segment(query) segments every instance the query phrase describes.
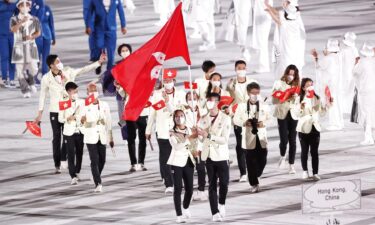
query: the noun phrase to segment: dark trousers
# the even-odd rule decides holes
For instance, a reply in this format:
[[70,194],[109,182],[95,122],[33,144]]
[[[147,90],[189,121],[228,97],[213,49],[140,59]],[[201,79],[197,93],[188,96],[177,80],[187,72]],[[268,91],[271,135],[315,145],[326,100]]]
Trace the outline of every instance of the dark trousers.
[[293,119],[291,116],[290,111],[289,111],[286,118],[282,120],[278,119],[278,127],[280,139],[280,143],[279,146],[280,150],[280,154],[281,156],[285,156],[288,143],[289,143],[289,164],[294,164],[296,152],[296,138],[297,134],[296,129],[298,121]]
[[104,145],[99,141],[97,144],[87,144],[87,146],[90,158],[91,164],[91,169],[95,185],[97,186],[97,185],[102,183],[101,176],[102,171],[104,167],[106,159],[106,146]]
[[80,173],[82,163],[83,149],[84,148],[83,135],[80,133],[76,133],[71,136],[68,136],[64,135],[64,139],[65,139],[68,158],[69,173],[71,177],[72,178],[76,177],[76,174]]
[[66,149],[65,143],[66,142],[62,141],[63,123],[58,122],[58,113],[52,112],[50,112],[50,120],[52,128],[53,136],[52,144],[53,148],[53,155],[54,163],[56,168],[60,167],[60,161],[66,161],[67,152]]
[[301,146],[301,159],[302,167],[304,171],[308,171],[308,165],[307,167],[309,149],[312,158],[312,162],[313,174],[318,174],[319,164],[319,154],[318,152],[320,140],[320,132],[316,130],[314,126],[309,134],[299,133],[299,138]]
[[[138,161],[139,164],[144,164],[145,157],[146,153],[146,141],[145,132],[147,124],[147,116],[140,116],[137,121],[126,121],[127,130],[128,136],[127,140],[128,144],[129,155],[131,163],[131,165],[136,165]],[[138,160],[137,162],[135,141],[136,139],[137,134],[136,132],[138,128],[138,136],[139,140],[138,151]]]
[[218,206],[217,183],[219,178],[219,204],[225,205],[225,202],[228,190],[229,178],[229,165],[227,160],[221,161],[212,161],[209,157],[206,162],[206,165],[209,182],[209,199],[212,216],[219,212],[218,207]]
[[203,191],[205,190],[206,180],[206,174],[205,161],[202,161],[200,158],[199,162],[197,158],[196,159],[196,167],[198,178],[198,189],[199,191]]
[[242,127],[241,127],[234,125],[234,132],[236,139],[236,151],[238,166],[240,171],[240,175],[246,175],[246,155],[245,151],[242,147],[241,145],[242,141]]
[[181,204],[182,182],[184,183],[184,187],[185,191],[183,202],[183,208],[185,209],[189,208],[189,207],[193,193],[193,183],[194,169],[194,165],[189,158],[185,166],[183,167],[172,166],[173,175],[174,183],[174,192],[173,194],[174,204],[177,216],[181,216],[182,215]]
[[161,177],[164,179],[164,183],[166,187],[172,187],[173,185],[173,180],[171,170],[171,166],[167,164],[172,148],[168,139],[157,139],[157,140],[159,147],[159,161]]
[[260,142],[258,137],[257,135],[256,141],[256,145],[255,149],[252,149],[246,150],[246,161],[247,165],[248,179],[251,186],[254,186],[259,184],[258,178],[262,175],[263,172],[267,162],[267,156],[268,152],[266,148],[262,148],[260,144]]

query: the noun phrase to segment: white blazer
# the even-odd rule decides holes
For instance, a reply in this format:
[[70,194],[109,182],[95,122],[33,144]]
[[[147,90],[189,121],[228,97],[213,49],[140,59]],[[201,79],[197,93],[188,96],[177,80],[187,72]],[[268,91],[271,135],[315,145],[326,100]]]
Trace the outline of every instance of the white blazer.
[[201,118],[198,127],[207,131],[211,135],[210,139],[201,137],[200,141],[201,143],[199,149],[202,151],[201,158],[204,162],[208,157],[213,161],[224,161],[229,160],[229,150],[228,143],[230,134],[231,124],[231,117],[228,116],[220,111],[216,119],[212,125],[211,122],[211,118],[209,114],[206,115]]
[[327,106],[323,107],[320,100],[316,98],[316,96],[312,97],[314,98],[306,98],[306,96],[302,102],[306,104],[305,105],[304,109],[301,108],[301,104],[299,104],[299,112],[298,117],[299,117],[296,130],[298,132],[308,134],[311,132],[313,126],[315,127],[317,131],[321,132],[321,126],[319,122],[320,117],[325,115],[328,109],[328,107]]
[[185,139],[182,134],[190,135],[191,131],[187,126],[185,130],[176,129],[177,132],[181,134],[177,134],[177,136],[173,129],[170,132],[170,136],[169,141],[172,147],[172,149],[171,153],[167,162],[168,165],[171,165],[179,167],[184,167],[186,164],[189,158],[190,158],[193,163],[194,164],[195,164],[195,160],[192,154],[190,146],[190,142],[187,138]]
[[[80,99],[76,99],[78,100],[72,101],[71,107],[65,110],[59,111],[59,113],[58,118],[60,123],[64,123],[63,135],[67,136],[71,136],[75,133],[77,132],[81,132],[81,126],[82,128],[81,119],[82,115],[81,115],[84,110],[85,105],[84,100]],[[76,118],[74,121],[67,121],[68,117],[72,116],[74,114]]]
[[84,107],[84,112],[83,110],[82,116],[86,116],[86,121],[83,125],[82,131],[84,135],[84,144],[96,144],[100,141],[104,145],[105,145],[112,140],[112,129],[110,109],[108,104],[106,102],[99,100],[99,105],[92,104]]
[[[272,102],[275,106],[274,116],[278,119],[282,120],[285,119],[290,110],[291,116],[294,120],[298,119],[297,113],[298,115],[298,102],[297,98],[292,97],[288,100],[283,103],[279,103],[281,102],[276,98],[272,97]],[[292,87],[285,82],[286,81],[277,80],[277,82],[276,80],[272,89],[272,93],[278,90],[283,91],[287,90],[288,89]]]
[[247,102],[247,101],[249,98],[247,91],[247,85],[253,82],[259,83],[254,79],[252,79],[247,76],[246,77],[246,81],[243,83],[239,83],[236,75],[236,77],[231,79],[228,84],[226,89],[234,100],[233,104],[242,103]]

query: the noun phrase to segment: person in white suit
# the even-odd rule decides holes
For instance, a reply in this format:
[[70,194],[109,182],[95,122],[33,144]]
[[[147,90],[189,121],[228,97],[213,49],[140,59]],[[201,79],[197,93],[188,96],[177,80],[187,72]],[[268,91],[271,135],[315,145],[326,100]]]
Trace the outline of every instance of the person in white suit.
[[260,96],[260,88],[259,83],[253,82],[247,85],[247,92],[249,96],[249,100],[243,103],[240,103],[234,115],[233,120],[236,124],[241,124],[242,130],[241,146],[246,152],[246,159],[248,179],[251,186],[250,193],[256,193],[260,191],[259,182],[258,178],[262,175],[267,161],[267,142],[266,123],[270,118],[268,105],[264,104]]
[[297,66],[301,72],[305,63],[304,58],[306,35],[304,25],[301,17],[299,5],[297,0],[285,0],[283,3],[283,10],[278,11],[270,5],[268,0],[265,0],[265,4],[267,8],[267,11],[277,25],[276,27],[274,41],[274,52],[276,60],[275,77],[279,77],[283,72],[287,66],[292,64]]
[[356,58],[360,56],[355,45],[356,34],[352,32],[346,32],[340,46],[340,54],[342,58],[342,76],[339,93],[341,100],[342,98],[341,106],[343,113],[347,113],[347,114],[351,112],[351,107],[353,102],[354,92],[353,69],[355,65]]
[[235,27],[236,29],[238,42],[236,43],[240,46],[241,54],[242,52],[242,56],[248,63],[250,60],[250,56],[251,58],[249,51],[246,47],[248,30],[251,12],[251,7],[252,5],[250,0],[233,0],[234,5],[235,19]]
[[198,89],[197,88],[197,93],[199,96],[200,107],[201,105],[202,107],[206,99],[206,91],[210,81],[210,75],[215,72],[216,66],[216,65],[213,61],[209,60],[205,60],[202,64],[201,68],[204,73],[204,76],[200,78],[195,79],[195,83],[197,83]]
[[93,103],[86,106],[82,114],[81,122],[83,125],[84,142],[87,146],[90,158],[91,164],[91,170],[93,178],[95,185],[95,192],[102,192],[102,181],[101,176],[106,160],[106,146],[108,143],[112,149],[114,146],[112,131],[112,122],[111,118],[110,109],[108,103],[98,99],[99,93],[97,87],[93,82],[88,85],[87,91],[88,97],[93,96],[94,98]]
[[163,26],[168,20],[175,8],[175,5],[173,0],[153,0],[155,13],[159,14],[159,21],[153,25],[157,26]]
[[[191,214],[189,208],[193,193],[193,181],[195,162],[195,157],[199,156],[198,153],[192,146],[198,136],[196,127],[190,129],[186,124],[186,117],[182,109],[176,109],[173,114],[173,127],[170,131],[169,141],[172,147],[172,150],[168,160],[167,164],[172,166],[174,185],[174,189],[173,198],[177,217],[176,222],[179,223],[183,223],[191,217]],[[182,183],[183,181],[185,191],[183,203],[183,212],[181,209],[181,201]]]
[[375,96],[374,80],[375,68],[375,63],[374,52],[373,47],[365,43],[360,51],[362,58],[358,59],[353,71],[355,85],[358,91],[358,97],[359,123],[364,127],[365,135],[364,139],[361,143],[361,145],[374,145],[375,114],[375,106],[374,102]]
[[[201,118],[198,127],[198,131],[199,139],[201,144],[199,150],[202,151],[201,156],[202,160],[206,162],[206,167],[209,180],[209,199],[212,216],[212,220],[215,222],[219,221],[223,221],[226,213],[225,208],[226,196],[227,196],[229,180],[229,149],[228,145],[231,126],[231,118],[217,108],[220,101],[220,95],[217,93],[210,93],[207,97],[207,103],[206,103],[209,113]],[[219,179],[219,199],[218,201],[217,188],[217,183]]]
[[199,51],[205,51],[212,50],[216,49],[215,25],[214,18],[214,14],[215,0],[198,0],[197,5],[197,18],[196,18],[203,42],[203,44],[199,47]]
[[316,91],[320,96],[324,96],[325,94],[326,87],[328,87],[331,93],[334,102],[328,114],[329,123],[326,129],[331,131],[338,130],[342,130],[344,127],[344,122],[342,106],[342,99],[340,95],[340,86],[342,78],[342,72],[341,74],[342,65],[342,61],[341,57],[339,53],[340,52],[339,41],[335,39],[328,39],[326,47],[323,57],[319,58],[317,51],[314,49],[312,50],[312,54],[315,59],[316,65]]
[[63,94],[61,101],[70,101],[71,106],[68,108],[60,109],[58,117],[59,117],[59,122],[64,124],[63,131],[64,139],[66,143],[67,154],[68,164],[69,173],[71,177],[71,185],[77,185],[79,180],[79,174],[81,169],[83,153],[84,144],[83,139],[83,135],[81,131],[82,124],[81,123],[81,113],[84,109],[85,105],[83,100],[79,99],[78,90],[78,85],[73,82],[68,82],[65,86],[66,94],[68,95]]

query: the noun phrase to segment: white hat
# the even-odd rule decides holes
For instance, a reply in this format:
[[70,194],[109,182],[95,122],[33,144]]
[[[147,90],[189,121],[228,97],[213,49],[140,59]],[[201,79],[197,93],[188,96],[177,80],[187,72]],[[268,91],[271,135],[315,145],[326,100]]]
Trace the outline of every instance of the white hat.
[[288,0],[289,4],[296,7],[296,6],[300,6],[298,4],[298,0]]
[[30,0],[19,0],[16,5],[18,7],[20,4],[25,3],[26,5],[26,3],[30,4],[31,7],[32,3]]
[[351,47],[355,46],[355,41],[357,37],[355,33],[353,32],[347,32],[346,34],[345,32],[344,38],[342,42],[346,45]]
[[328,39],[326,47],[326,50],[329,52],[338,52],[340,51],[339,44],[339,40],[335,39]]
[[361,50],[360,49],[360,53],[364,56],[369,57],[373,57],[374,55],[374,50],[372,46],[371,46],[366,42],[365,42]]

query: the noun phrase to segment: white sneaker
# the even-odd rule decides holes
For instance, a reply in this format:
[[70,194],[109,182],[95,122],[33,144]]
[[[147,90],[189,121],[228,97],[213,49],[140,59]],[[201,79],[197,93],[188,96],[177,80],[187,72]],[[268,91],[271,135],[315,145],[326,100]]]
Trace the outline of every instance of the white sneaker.
[[61,170],[60,167],[56,167],[58,168],[55,168],[55,174],[61,174]]
[[176,223],[186,223],[186,222],[185,218],[182,217],[184,216],[177,216]]
[[241,50],[243,59],[248,63],[250,62],[251,58],[251,56],[249,50],[246,48],[245,48]]
[[281,157],[278,163],[279,170],[280,169],[285,169],[286,157],[284,156],[282,157]]
[[214,222],[219,222],[223,221],[223,219],[221,215],[219,214],[221,213],[215,213],[217,214],[213,215],[212,220]]
[[295,174],[296,172],[294,165],[295,164],[290,164],[289,167],[289,174]]
[[30,88],[31,92],[33,93],[37,93],[37,89],[35,85],[31,85]]
[[165,190],[165,194],[171,193],[175,192],[174,191],[173,187],[167,187]]
[[101,193],[102,191],[102,185],[100,184],[98,185],[97,186],[94,191],[96,193]]
[[201,39],[202,36],[201,35],[199,32],[200,31],[194,31],[189,37],[189,38],[194,39]]
[[191,218],[191,214],[189,209],[183,209],[183,213],[182,211],[183,215],[183,217],[186,219],[190,219]]
[[226,215],[225,205],[219,204],[218,208],[219,210],[219,212],[222,218],[224,218]]
[[78,173],[76,173],[76,177],[78,181],[81,181],[80,174]]
[[239,180],[240,184],[242,182],[247,182],[247,176],[246,175],[242,175]]
[[305,179],[309,179],[309,175],[308,171],[303,171],[302,178],[302,179],[307,180]]
[[77,185],[78,183],[78,179],[79,178],[76,177],[72,178],[71,183],[71,185]]
[[251,186],[250,191],[252,193],[257,193],[261,190],[260,189],[259,185],[253,185],[255,186]]
[[61,161],[61,168],[63,169],[67,169],[68,167],[68,165],[67,161]]
[[23,94],[23,97],[26,98],[31,98],[31,93],[29,92],[27,92]]
[[132,164],[129,170],[129,172],[136,172],[137,170],[136,164],[133,165]]
[[320,176],[318,174],[314,174],[312,178],[313,178],[314,181],[318,181],[321,180]]
[[214,50],[216,49],[216,45],[214,44],[204,44],[200,46],[199,47],[199,51],[205,51]]
[[365,146],[374,145],[374,140],[373,139],[371,140],[365,140],[361,142],[360,141],[360,145]]
[[205,192],[203,191],[197,191],[195,195],[193,197],[193,201],[206,201],[208,198]]

